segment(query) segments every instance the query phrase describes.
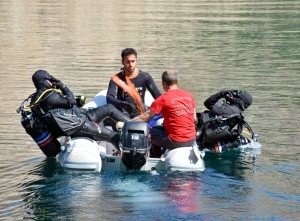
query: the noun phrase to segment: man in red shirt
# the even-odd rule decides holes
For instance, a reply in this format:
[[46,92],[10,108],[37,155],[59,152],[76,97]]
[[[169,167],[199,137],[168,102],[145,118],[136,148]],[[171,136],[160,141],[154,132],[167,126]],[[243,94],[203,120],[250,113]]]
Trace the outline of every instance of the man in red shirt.
[[[151,130],[151,138],[152,148],[154,149],[155,157],[160,156],[160,148],[163,147],[167,149],[172,149],[194,145],[196,133],[195,127],[196,115],[196,104],[193,95],[189,92],[178,88],[178,82],[177,73],[171,69],[162,73],[162,85],[165,92],[155,100],[147,111],[140,115],[132,119],[132,121],[141,121],[148,122],[155,114],[162,114],[164,119],[163,126],[154,126]],[[117,124],[117,128],[123,127],[124,123],[119,121]]]

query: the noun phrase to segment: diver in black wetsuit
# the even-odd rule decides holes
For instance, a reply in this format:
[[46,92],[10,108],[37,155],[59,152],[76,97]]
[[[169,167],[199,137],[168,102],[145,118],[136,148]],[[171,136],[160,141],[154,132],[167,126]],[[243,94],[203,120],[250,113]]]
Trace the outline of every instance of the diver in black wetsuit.
[[[129,119],[120,111],[112,105],[108,104],[100,107],[88,110],[83,109],[76,106],[76,100],[73,94],[66,85],[59,80],[52,76],[47,72],[43,70],[38,70],[32,75],[32,80],[36,88],[36,91],[31,99],[31,109],[34,114],[39,117],[45,114],[51,110],[59,108],[68,109],[74,109],[78,110],[82,114],[84,114],[87,118],[79,130],[78,130],[69,136],[74,137],[78,137],[82,136],[87,137],[99,141],[103,140],[111,142],[119,151],[119,140],[120,138],[118,132],[107,129],[102,121],[106,118],[112,118],[115,122],[120,121],[128,121]],[[56,137],[65,136],[64,134],[57,132],[62,130],[59,128],[53,129],[52,133],[56,135]],[[55,90],[51,90],[47,92],[47,90],[52,88],[60,89],[62,93],[58,92]]]
[[[219,92],[212,95],[204,101],[204,106],[209,110],[202,113],[197,113],[198,119],[198,128],[204,124],[209,118],[216,116],[224,116],[226,117],[231,116],[238,115],[242,116],[243,111],[251,105],[253,100],[251,95],[247,91],[241,90],[224,90]],[[237,123],[237,119],[231,119],[227,122],[233,127]],[[226,100],[219,100],[223,98]]]
[[[251,95],[246,91],[242,90],[224,90],[212,95],[208,98],[205,100],[204,104],[206,108],[216,115],[226,115],[228,116],[234,114],[240,114],[251,105],[253,100]],[[219,99],[224,98],[225,98],[226,102]]]
[[132,118],[140,114],[141,114],[134,103],[133,99],[128,92],[121,87],[121,85],[118,85],[115,79],[120,80],[125,84],[128,85],[128,83],[125,78],[128,77],[134,86],[136,91],[138,92],[141,98],[143,103],[145,103],[144,99],[145,97],[146,89],[148,89],[154,99],[160,96],[161,94],[156,85],[151,75],[147,73],[136,68],[137,56],[137,52],[132,48],[127,48],[122,51],[121,55],[122,59],[123,70],[117,74],[113,76],[109,83],[107,94],[107,102],[113,105],[119,109],[119,110],[126,111],[130,116]]
[[[201,113],[197,113],[198,122],[197,123],[197,141],[200,145],[203,144],[208,144],[215,143],[221,141],[234,141],[241,134],[242,130],[242,125],[246,123],[242,115],[243,111],[251,105],[253,100],[251,95],[247,91],[241,90],[224,90],[210,96],[210,97],[205,100],[204,105],[208,110]],[[220,99],[224,98],[224,100]]]

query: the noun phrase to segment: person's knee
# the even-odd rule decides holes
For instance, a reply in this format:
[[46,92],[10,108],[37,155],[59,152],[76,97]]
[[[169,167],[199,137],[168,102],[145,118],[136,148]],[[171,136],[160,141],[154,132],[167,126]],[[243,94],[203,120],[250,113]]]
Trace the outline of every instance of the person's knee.
[[105,105],[106,108],[111,111],[118,109],[113,105],[109,103]]

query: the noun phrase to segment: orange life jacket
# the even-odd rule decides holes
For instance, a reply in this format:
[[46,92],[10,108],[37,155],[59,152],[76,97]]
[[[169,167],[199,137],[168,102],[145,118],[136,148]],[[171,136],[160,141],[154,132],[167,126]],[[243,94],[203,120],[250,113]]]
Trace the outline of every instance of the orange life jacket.
[[[136,106],[140,112],[140,114],[144,113],[144,106],[141,98],[139,93],[138,93],[136,89],[131,81],[128,76],[126,76],[124,72],[123,70],[123,74],[125,75],[126,82],[126,83],[120,79],[117,75],[118,74],[114,74],[112,77],[112,79],[117,86],[118,86],[128,93],[132,98],[133,99]],[[136,69],[137,71],[139,70],[137,69]]]

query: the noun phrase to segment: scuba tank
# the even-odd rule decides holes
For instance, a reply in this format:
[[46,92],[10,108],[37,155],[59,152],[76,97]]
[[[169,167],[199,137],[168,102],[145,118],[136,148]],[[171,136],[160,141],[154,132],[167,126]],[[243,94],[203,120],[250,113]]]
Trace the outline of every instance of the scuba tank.
[[21,123],[27,134],[31,136],[33,140],[34,140],[41,150],[47,157],[55,156],[62,150],[60,149],[61,145],[60,143],[48,129],[46,125],[37,117],[31,112],[28,105],[26,105],[28,101],[28,100],[33,95],[30,95],[21,105],[17,110],[17,113],[21,113]]
[[22,116],[21,121],[21,123],[27,134],[31,136],[32,138],[37,144],[43,153],[48,157],[55,156],[61,151],[60,146],[61,148],[61,144],[59,142],[48,129],[46,125],[40,120],[31,113],[31,114],[26,116]]

